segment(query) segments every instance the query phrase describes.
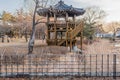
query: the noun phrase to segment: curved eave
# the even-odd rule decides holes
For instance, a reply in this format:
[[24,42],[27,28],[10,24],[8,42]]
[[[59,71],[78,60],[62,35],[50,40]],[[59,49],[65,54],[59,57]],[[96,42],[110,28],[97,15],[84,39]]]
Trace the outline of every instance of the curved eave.
[[78,15],[83,15],[85,12],[86,11],[80,8],[74,8],[72,11],[75,15],[80,16]]
[[37,11],[38,15],[43,16],[47,16],[45,15],[49,13],[49,9],[45,8],[44,9],[40,9]]
[[46,14],[52,15],[52,17],[54,13],[58,14],[58,15],[64,12],[69,14],[67,15],[70,16],[70,17],[75,15],[78,16],[83,15],[85,12],[85,10],[81,9],[77,9],[79,8],[71,10],[65,10],[67,11],[63,10],[54,10],[50,11],[49,9],[38,9],[40,10],[36,12],[41,16],[46,16]]

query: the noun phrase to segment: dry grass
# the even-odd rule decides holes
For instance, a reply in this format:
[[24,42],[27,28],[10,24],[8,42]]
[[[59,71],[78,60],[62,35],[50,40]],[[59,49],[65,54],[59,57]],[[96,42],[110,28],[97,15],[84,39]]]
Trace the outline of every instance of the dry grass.
[[[28,45],[27,47],[28,43],[23,43],[25,42],[21,43],[0,43],[0,54],[5,55],[16,55],[14,54],[19,55],[28,54]],[[42,41],[36,41],[34,48],[33,54],[44,54],[48,53],[57,54],[65,54],[69,51],[68,50],[66,47],[54,46],[47,46],[46,44],[44,45],[43,46]]]
[[[36,61],[37,60],[32,60],[37,62],[34,63],[43,64],[45,65],[41,66],[48,69],[46,70],[49,70],[49,72],[55,72],[51,69],[50,71],[50,68],[56,67],[54,68],[57,68],[53,70],[60,72],[58,71],[60,71],[59,67],[66,69],[66,65],[65,67],[64,65],[60,66],[49,66],[49,64],[59,64],[57,65],[64,64],[59,62],[61,61],[65,61],[65,63],[69,65],[67,65],[67,67],[70,67],[70,65],[67,62],[67,61],[71,61],[72,62],[74,60],[71,56],[75,55],[73,54],[68,54],[68,51],[66,47],[50,46],[43,45],[41,46],[38,45],[39,43],[38,41],[38,44],[36,43],[37,45],[36,45],[35,45],[33,54],[32,54],[34,58],[34,54],[36,57],[38,54],[41,55],[46,55],[44,56],[43,56]],[[2,44],[2,46],[0,42],[0,53],[4,54],[5,56],[6,54],[6,58],[3,58],[3,61],[14,62],[14,64],[21,64],[26,63],[22,61],[23,58],[21,57],[17,58],[18,53],[19,54],[22,55],[26,55],[28,53],[27,48],[27,43],[23,43],[21,44],[19,43],[15,44],[17,43],[12,44],[8,43],[9,44]],[[94,61],[96,59],[94,56],[96,56],[95,53],[96,54],[100,54],[99,59],[98,57],[97,61],[101,61],[101,54],[103,54],[106,56],[103,57],[106,62],[107,58],[106,55],[108,54],[113,54],[114,52],[119,53],[120,53],[119,50],[118,50],[115,48],[113,43],[111,43],[107,40],[101,40],[98,42],[94,42],[93,44],[89,45],[86,46],[85,51],[86,54],[95,54],[93,55],[94,58],[91,59]],[[82,77],[77,78],[75,77],[76,78],[68,77],[51,77],[47,78],[43,77],[44,78],[33,78],[30,80],[113,80],[113,78],[111,77],[103,78],[99,77],[101,78],[95,77],[89,78],[91,77],[86,78]],[[29,80],[29,78],[23,79],[25,78],[13,78],[15,79],[11,78],[0,78],[0,80]],[[90,62],[89,63],[90,59],[89,57],[85,57],[87,58],[85,59],[87,63],[86,64],[87,67],[91,67],[89,66]],[[96,66],[95,65],[96,63],[97,62],[92,62],[92,66],[95,70]],[[113,58],[111,56],[110,58],[110,64],[112,64],[112,62]],[[47,61],[48,61],[46,65],[46,61],[45,63],[39,63],[43,61],[40,60]],[[104,62],[104,67],[107,67],[107,63]],[[98,66],[99,70],[97,71],[101,70],[101,65]],[[77,62],[78,56],[76,57],[74,57]],[[13,55],[15,56],[11,58],[9,55]],[[119,56],[117,56],[118,62],[120,62],[119,60]],[[73,66],[73,68],[78,68],[75,66]],[[112,70],[112,65],[110,67]],[[52,62],[53,63],[48,63],[48,62]],[[71,64],[75,64],[77,63],[73,63]],[[119,64],[118,69],[120,66]],[[105,71],[107,70],[105,69],[104,69]],[[119,79],[120,78],[116,79],[119,80]],[[67,59],[66,57],[67,55]],[[19,67],[21,67],[20,65]],[[40,66],[39,68],[41,68]],[[47,67],[46,66],[47,64]],[[9,69],[9,66],[8,67]]]

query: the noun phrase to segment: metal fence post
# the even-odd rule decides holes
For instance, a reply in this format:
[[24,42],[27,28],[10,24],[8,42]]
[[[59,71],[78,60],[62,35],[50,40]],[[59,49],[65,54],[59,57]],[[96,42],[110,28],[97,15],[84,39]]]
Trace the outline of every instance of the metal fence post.
[[0,54],[0,77],[2,73],[2,56]]
[[19,67],[18,69],[19,61],[19,55],[18,54],[16,55],[17,59],[17,75],[19,72]]
[[107,75],[109,78],[109,53],[107,56]]
[[113,54],[113,79],[116,79],[116,54]]
[[1,59],[2,56],[0,54],[0,77],[2,72],[1,69],[2,71],[2,57]]
[[7,60],[7,56],[5,56],[5,65],[6,63],[5,67],[6,75],[7,77],[7,70],[8,72],[7,67],[7,62],[6,58]]
[[30,67],[27,68],[29,69],[29,80],[33,80],[31,78],[33,77],[30,76],[31,74],[31,54],[29,55],[28,56],[27,61],[28,59],[28,64],[26,64]]
[[90,55],[90,78],[92,75],[92,71],[91,73],[92,69],[91,70],[92,66],[91,68],[92,65],[91,60],[92,62],[91,53]]
[[102,65],[101,63],[102,67],[102,71],[101,76],[103,77],[104,76],[103,73],[103,53],[102,55]]
[[97,76],[97,66],[98,68],[97,64],[98,60],[97,62],[97,53],[96,56],[96,78]]
[[86,55],[84,55],[84,76],[86,76],[86,60],[85,62]]

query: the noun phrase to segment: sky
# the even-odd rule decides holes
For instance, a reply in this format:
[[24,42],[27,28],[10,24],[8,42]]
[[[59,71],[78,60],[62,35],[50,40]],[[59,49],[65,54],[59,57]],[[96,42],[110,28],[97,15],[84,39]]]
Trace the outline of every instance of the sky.
[[7,11],[13,13],[15,13],[16,10],[21,8],[23,5],[23,0],[0,0],[0,13],[4,12],[2,11]]
[[[103,9],[107,14],[108,15],[105,19],[106,22],[116,21],[120,21],[120,15],[119,17],[120,13],[120,0],[62,0],[66,2],[65,3],[69,5],[73,5],[73,7],[78,7],[85,8],[91,6],[97,6]],[[23,0],[0,0],[0,13],[5,10],[10,12],[15,13],[16,9],[20,9],[23,5]]]
[[79,7],[84,7],[85,8],[91,6],[97,6],[104,10],[108,16],[105,18],[106,23],[107,22],[116,21],[120,21],[120,0],[70,0],[74,2],[71,3],[74,3],[74,6]]

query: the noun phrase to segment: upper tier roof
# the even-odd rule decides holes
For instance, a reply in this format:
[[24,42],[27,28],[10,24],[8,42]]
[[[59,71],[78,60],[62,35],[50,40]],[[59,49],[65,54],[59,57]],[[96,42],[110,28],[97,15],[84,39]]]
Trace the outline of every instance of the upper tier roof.
[[46,14],[49,14],[49,16],[53,16],[54,14],[54,13],[58,16],[65,16],[65,13],[68,13],[68,17],[69,15],[70,17],[76,15],[76,16],[83,15],[85,12],[85,10],[81,8],[75,8],[71,6],[73,5],[69,6],[65,4],[63,4],[65,3],[61,0],[56,4],[57,5],[51,6],[48,8],[39,9],[38,11],[37,11],[40,16],[46,16]]

